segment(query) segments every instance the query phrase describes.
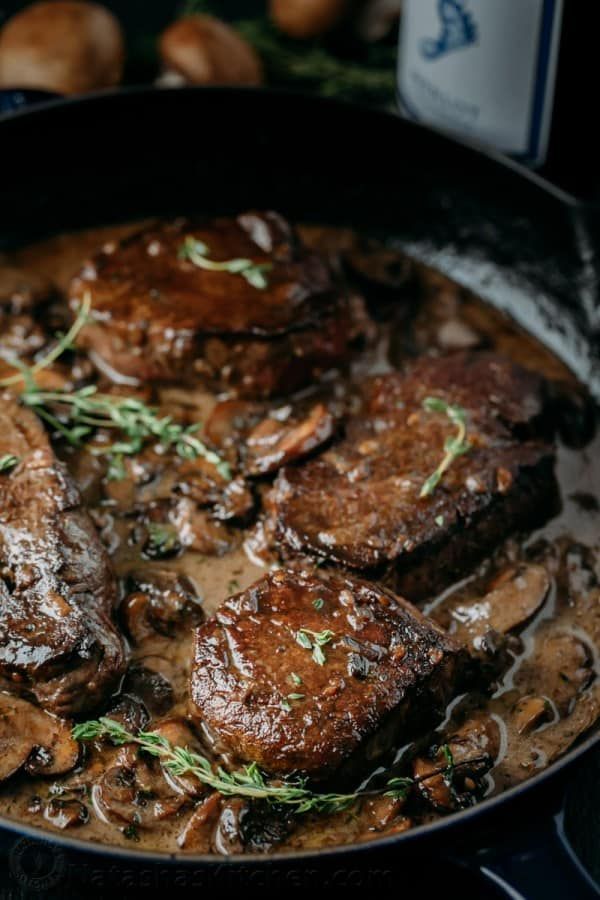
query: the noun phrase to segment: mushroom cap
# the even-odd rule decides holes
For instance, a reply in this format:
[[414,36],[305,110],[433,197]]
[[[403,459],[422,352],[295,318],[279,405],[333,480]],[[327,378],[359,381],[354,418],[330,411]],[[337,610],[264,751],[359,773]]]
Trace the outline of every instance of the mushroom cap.
[[0,31],[0,87],[37,88],[65,94],[74,94],[116,85],[121,79],[125,55],[123,34],[118,21],[107,9],[98,4],[73,0],[34,3],[12,17]]
[[161,35],[159,45],[160,56],[165,69],[176,72],[187,82],[193,84],[237,84],[256,85],[262,83],[263,71],[260,59],[252,47],[232,28],[220,20],[210,15],[192,15],[175,20]]
[[343,16],[348,6],[348,0],[269,0],[269,15],[279,30],[292,37],[300,39],[305,39],[315,37],[330,30]]

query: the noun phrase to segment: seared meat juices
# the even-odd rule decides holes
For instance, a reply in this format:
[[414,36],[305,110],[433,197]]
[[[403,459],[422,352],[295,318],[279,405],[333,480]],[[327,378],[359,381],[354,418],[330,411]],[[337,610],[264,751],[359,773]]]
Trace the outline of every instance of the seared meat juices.
[[[61,236],[0,261],[0,381],[11,378],[0,408],[0,813],[54,830],[76,829],[91,840],[188,853],[243,853],[334,845],[405,831],[518,783],[561,754],[600,717],[597,442],[591,445],[587,396],[560,362],[503,316],[397,251],[337,229],[294,227],[273,212],[252,212],[235,217],[161,222]],[[38,388],[47,391],[45,424],[27,408],[13,362],[30,367],[46,356],[81,304],[92,304],[74,343],[35,375]],[[187,750],[186,766],[175,774],[168,761],[178,747]],[[147,731],[162,743],[159,758],[143,750]],[[106,735],[125,735],[118,747]]]

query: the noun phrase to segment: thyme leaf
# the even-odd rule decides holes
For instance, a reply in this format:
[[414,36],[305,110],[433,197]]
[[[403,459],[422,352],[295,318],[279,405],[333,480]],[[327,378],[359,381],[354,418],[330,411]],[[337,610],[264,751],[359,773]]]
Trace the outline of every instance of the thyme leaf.
[[335,636],[333,632],[327,629],[320,632],[316,632],[306,628],[301,628],[295,635],[296,642],[305,649],[312,651],[312,658],[317,664],[323,666],[326,662],[326,657],[322,649],[322,647],[329,643]]
[[212,260],[208,258],[209,248],[205,243],[191,236],[187,236],[180,248],[178,255],[180,259],[189,261],[197,267],[205,270],[240,275],[255,289],[263,290],[268,287],[268,281],[265,274],[273,268],[271,263],[258,264],[247,258],[237,258],[221,261]]
[[471,450],[471,444],[466,437],[466,412],[461,406],[449,404],[440,398],[432,397],[426,397],[423,401],[422,406],[426,411],[444,413],[456,427],[457,431],[455,436],[447,438],[444,445],[444,457],[435,471],[425,480],[418,497],[423,498],[432,494],[447,470],[457,458]]
[[4,454],[0,459],[0,473],[7,472],[13,469],[19,462],[19,458],[12,454]]

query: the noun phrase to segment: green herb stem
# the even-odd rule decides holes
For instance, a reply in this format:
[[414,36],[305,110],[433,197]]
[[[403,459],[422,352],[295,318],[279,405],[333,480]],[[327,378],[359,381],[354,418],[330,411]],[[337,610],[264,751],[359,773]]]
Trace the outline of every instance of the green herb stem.
[[471,449],[471,444],[466,437],[466,411],[457,405],[452,405],[439,398],[433,397],[426,397],[423,401],[423,408],[429,412],[443,412],[456,427],[457,431],[455,436],[447,438],[444,445],[444,457],[435,471],[426,479],[419,493],[420,498],[427,497],[433,493],[446,472],[455,460]]
[[33,381],[34,376],[51,365],[68,349],[72,349],[76,338],[87,321],[91,307],[91,294],[86,292],[75,320],[68,332],[60,337],[54,348],[39,361],[30,367],[25,367],[15,363],[20,371],[14,375],[0,380],[0,387],[9,387],[23,381]]
[[258,264],[247,258],[238,258],[222,261],[216,261],[208,258],[209,249],[206,244],[188,235],[179,250],[179,258],[190,262],[197,267],[206,270],[216,272],[224,272],[241,276],[254,288],[262,290],[268,287],[268,281],[265,274],[273,268],[271,263]]

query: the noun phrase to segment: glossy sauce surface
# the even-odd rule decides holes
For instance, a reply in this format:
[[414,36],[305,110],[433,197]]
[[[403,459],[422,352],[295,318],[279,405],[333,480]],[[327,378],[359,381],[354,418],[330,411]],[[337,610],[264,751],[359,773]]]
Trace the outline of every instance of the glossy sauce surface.
[[[600,632],[599,550],[600,440],[568,434],[558,439],[557,474],[562,500],[562,510],[538,532],[511,538],[470,576],[424,604],[424,611],[479,651],[487,625],[511,635],[500,648],[501,670],[486,689],[455,697],[438,732],[387,755],[362,782],[367,788],[379,784],[386,765],[396,770],[403,760],[426,758],[425,749],[460,731],[465,722],[485,722],[480,734],[492,728],[497,748],[495,765],[482,778],[478,797],[498,792],[535,774],[565,752],[600,716],[599,664]],[[248,587],[278,560],[253,554],[255,525],[228,528],[226,553],[215,555],[188,548],[176,558],[152,561],[142,557],[139,545],[132,541],[125,500],[112,505],[98,504],[95,473],[89,460],[57,447],[77,479],[121,580],[167,572],[188,578],[201,608],[171,630],[142,629],[132,644],[130,665],[123,692],[133,696],[139,671],[154,673],[168,696],[161,709],[154,692],[151,720],[187,715],[192,622],[211,615],[228,595]],[[154,788],[162,804],[162,814],[148,813],[138,827],[107,814],[96,784],[122,751],[89,751],[76,771],[54,779],[17,775],[0,787],[0,813],[50,829],[64,828],[65,816],[59,802],[83,804],[87,813],[66,832],[91,840],[173,852],[249,852],[256,848],[241,841],[239,823],[243,808],[232,800],[215,827],[193,826],[200,807],[176,786]],[[493,309],[440,276],[415,266],[410,291],[403,290],[381,317],[378,341],[356,360],[349,375],[338,375],[340,391],[350,393],[370,374],[383,373],[419,353],[488,346],[578,392],[572,377],[559,360]],[[404,830],[450,812],[457,804],[434,779],[421,803],[404,806],[381,797],[367,799],[350,811],[333,815],[306,816],[283,828],[271,842],[272,849],[314,848],[365,840]],[[135,230],[133,225],[58,237],[25,249],[0,265],[16,264],[52,280],[61,292],[86,256],[100,245]],[[160,401],[167,409],[182,408],[197,421],[206,421],[216,399],[204,391],[167,387],[160,390]],[[328,253],[354,246],[355,236],[349,232],[311,227],[302,230],[307,242]],[[508,608],[501,595],[507,584],[522,606],[513,623],[499,620]],[[391,254],[398,268],[406,264],[401,255]]]

